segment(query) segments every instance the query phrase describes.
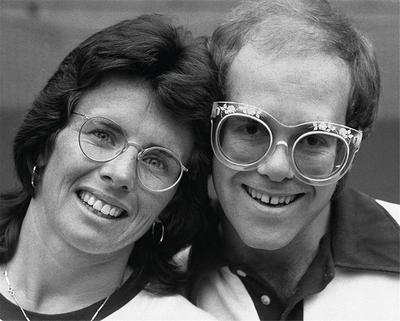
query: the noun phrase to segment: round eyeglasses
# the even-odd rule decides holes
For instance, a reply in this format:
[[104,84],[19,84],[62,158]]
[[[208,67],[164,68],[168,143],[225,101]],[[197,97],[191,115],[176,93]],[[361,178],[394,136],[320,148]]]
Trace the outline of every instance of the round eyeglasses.
[[285,146],[289,155],[289,160],[295,176],[301,181],[311,185],[321,186],[337,182],[349,169],[362,140],[362,132],[346,126],[324,121],[313,121],[293,126],[289,126],[281,123],[271,115],[259,108],[241,103],[231,102],[214,102],[211,117],[211,142],[214,153],[219,161],[230,168],[241,171],[254,170],[270,156],[278,145]]
[[98,162],[107,162],[113,160],[127,150],[128,146],[133,146],[138,150],[136,172],[140,182],[148,190],[154,192],[164,192],[176,186],[180,180],[184,172],[188,171],[176,154],[169,149],[157,146],[144,149],[138,144],[128,141],[122,128],[116,123],[108,118],[100,117],[89,117],[80,113],[72,112],[72,114],[86,118],[79,131],[79,145],[82,152],[88,159]]

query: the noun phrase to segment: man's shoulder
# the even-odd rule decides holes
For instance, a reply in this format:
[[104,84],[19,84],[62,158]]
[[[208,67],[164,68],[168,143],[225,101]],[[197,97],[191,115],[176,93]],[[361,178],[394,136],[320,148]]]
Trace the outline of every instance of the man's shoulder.
[[337,320],[347,318],[361,320],[398,320],[400,316],[400,307],[398,303],[400,300],[400,282],[399,275],[394,273],[384,273],[376,271],[354,270],[349,269],[337,268],[335,272],[335,277],[324,290],[308,298],[304,304],[304,319],[312,319]]
[[339,208],[364,211],[377,212],[386,212],[395,218],[397,222],[399,222],[400,210],[400,204],[398,204],[378,199],[374,197],[352,188],[345,188],[338,196],[334,201],[335,206],[339,207]]
[[400,226],[400,204],[393,203],[377,199],[375,201],[387,211]]
[[161,296],[152,294],[147,291],[143,290],[133,299],[117,311],[105,318],[105,320],[176,320],[195,320],[216,321],[214,317],[194,305],[181,295],[169,295]]
[[[338,267],[335,271],[335,277],[324,290],[308,297],[304,300],[304,320],[341,320],[345,319],[372,320],[379,320],[383,318],[387,320],[398,320],[400,316],[400,282],[399,275],[395,273],[384,273],[377,271],[355,270]],[[209,271],[199,277],[193,301],[202,308],[214,315],[217,319],[226,320],[259,320],[256,310],[249,294],[239,278],[226,267]]]

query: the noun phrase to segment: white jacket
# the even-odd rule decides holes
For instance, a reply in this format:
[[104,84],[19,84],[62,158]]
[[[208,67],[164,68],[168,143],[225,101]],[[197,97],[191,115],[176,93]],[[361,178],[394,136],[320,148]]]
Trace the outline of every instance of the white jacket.
[[143,290],[124,306],[107,317],[103,319],[108,321],[137,320],[167,320],[204,321],[217,321],[212,316],[196,307],[181,295],[163,296],[155,296]]

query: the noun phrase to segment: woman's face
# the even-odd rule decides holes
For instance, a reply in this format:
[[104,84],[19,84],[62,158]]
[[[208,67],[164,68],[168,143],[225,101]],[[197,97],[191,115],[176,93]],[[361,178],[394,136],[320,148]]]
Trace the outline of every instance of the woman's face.
[[[84,252],[91,253],[113,253],[130,246],[144,234],[175,194],[177,186],[164,192],[151,192],[143,187],[136,175],[136,167],[138,150],[133,145],[113,160],[101,163],[90,160],[82,153],[78,141],[79,131],[85,120],[82,116],[72,115],[68,126],[59,133],[56,139],[54,149],[44,169],[36,196],[33,200],[36,210],[36,225],[43,228],[47,237],[54,237]],[[193,137],[190,129],[181,124],[153,101],[151,92],[146,83],[119,77],[111,77],[102,82],[101,85],[84,94],[74,111],[91,117],[98,116],[109,118],[118,124],[125,131],[128,142],[135,142],[144,148],[159,146],[169,149],[179,157],[183,164],[187,164],[193,147]]]

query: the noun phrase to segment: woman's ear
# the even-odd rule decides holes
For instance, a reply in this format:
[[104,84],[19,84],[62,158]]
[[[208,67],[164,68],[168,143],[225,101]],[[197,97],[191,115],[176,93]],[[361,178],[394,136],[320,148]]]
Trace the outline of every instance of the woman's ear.
[[36,160],[37,165],[41,167],[45,167],[47,164],[50,158],[56,143],[57,137],[61,129],[58,129],[48,137],[48,138],[43,149],[38,156]]
[[35,165],[42,169],[46,166],[48,160],[47,156],[42,153],[40,153],[37,157],[35,162],[34,165]]

